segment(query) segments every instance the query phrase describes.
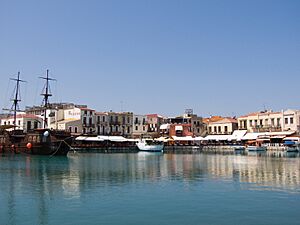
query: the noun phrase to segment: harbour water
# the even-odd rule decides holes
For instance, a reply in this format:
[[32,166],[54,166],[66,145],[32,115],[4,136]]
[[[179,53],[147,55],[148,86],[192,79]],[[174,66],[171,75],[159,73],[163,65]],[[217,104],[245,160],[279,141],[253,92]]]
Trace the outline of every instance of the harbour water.
[[225,224],[256,224],[300,224],[300,156],[284,157],[253,155],[191,154],[168,154],[154,153],[118,154],[83,154],[70,154],[66,157],[53,157],[10,155],[0,157],[0,224],[10,225],[23,224],[139,224]]

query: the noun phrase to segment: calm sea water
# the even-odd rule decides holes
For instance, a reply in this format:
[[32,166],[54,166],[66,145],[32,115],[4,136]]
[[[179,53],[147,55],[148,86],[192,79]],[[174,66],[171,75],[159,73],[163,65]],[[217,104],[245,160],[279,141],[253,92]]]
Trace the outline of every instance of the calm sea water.
[[0,224],[10,225],[19,224],[137,224],[170,224],[174,225],[179,224],[247,224],[281,224],[300,224],[300,158],[229,155],[193,154],[159,154],[139,153],[137,154],[72,154],[67,157],[9,156],[0,157]]

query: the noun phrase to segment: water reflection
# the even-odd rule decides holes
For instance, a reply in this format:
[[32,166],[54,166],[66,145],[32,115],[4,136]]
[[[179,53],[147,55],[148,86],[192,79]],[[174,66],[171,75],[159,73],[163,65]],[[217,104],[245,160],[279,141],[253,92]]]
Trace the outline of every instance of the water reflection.
[[106,155],[96,154],[92,156],[88,154],[84,155],[70,156],[70,171],[78,171],[70,176],[72,183],[68,182],[72,189],[76,189],[79,194],[81,189],[90,188],[101,185],[123,185],[129,183],[140,181],[151,182],[163,180],[183,180],[191,182],[196,182],[211,179],[224,179],[228,181],[237,181],[243,183],[251,183],[260,186],[272,186],[275,188],[280,188],[287,191],[292,190],[299,190],[300,186],[300,169],[299,158],[277,158],[263,157],[263,153],[255,154],[250,156],[236,155],[220,155],[198,154],[163,154],[140,153],[136,154],[125,154]]
[[[118,192],[122,187],[134,185],[136,187],[152,184],[160,184],[176,182],[190,184],[196,184],[200,182],[210,182],[214,180],[231,183],[248,190],[252,189],[259,190],[275,190],[300,193],[300,159],[295,155],[290,155],[297,158],[277,157],[265,157],[263,153],[247,155],[184,154],[140,153],[136,154],[72,154],[67,157],[50,158],[46,157],[32,157],[16,156],[0,157],[0,216],[7,219],[3,224],[23,224],[33,208],[37,214],[35,224],[48,224],[51,206],[62,200],[83,201],[83,195],[100,190],[104,193],[115,188]],[[22,218],[21,222],[15,218]]]

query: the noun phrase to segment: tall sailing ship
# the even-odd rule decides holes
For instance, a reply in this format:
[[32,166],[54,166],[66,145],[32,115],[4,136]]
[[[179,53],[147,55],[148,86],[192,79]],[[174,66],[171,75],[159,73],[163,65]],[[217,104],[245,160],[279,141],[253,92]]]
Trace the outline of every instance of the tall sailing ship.
[[44,90],[42,94],[43,98],[43,118],[43,128],[30,129],[25,132],[24,130],[18,128],[16,121],[17,121],[17,112],[19,112],[20,92],[20,82],[26,82],[20,79],[20,71],[18,74],[16,79],[10,79],[16,82],[16,86],[14,94],[13,103],[12,107],[9,111],[13,112],[13,124],[7,125],[2,125],[0,128],[0,152],[5,153],[21,153],[37,155],[67,155],[67,154],[71,148],[71,146],[73,139],[69,131],[49,129],[47,123],[47,117],[46,113],[50,106],[49,101],[49,97],[51,97],[49,81],[55,80],[49,77],[49,70],[47,70],[46,77],[39,77],[46,81]]

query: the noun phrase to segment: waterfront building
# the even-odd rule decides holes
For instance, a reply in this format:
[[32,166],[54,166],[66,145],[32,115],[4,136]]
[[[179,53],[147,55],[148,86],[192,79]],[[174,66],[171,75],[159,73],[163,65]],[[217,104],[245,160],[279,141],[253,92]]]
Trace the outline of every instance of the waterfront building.
[[269,132],[290,131],[294,131],[298,133],[300,132],[300,110],[288,110],[279,112],[267,111],[266,110],[260,112],[252,113],[239,117],[238,120],[239,129],[246,130],[249,132]]
[[165,120],[165,124],[175,125],[176,126],[163,126],[159,127],[162,129],[163,127],[163,133],[167,132],[164,130],[169,130],[169,134],[174,133],[173,131],[173,127],[175,128],[175,133],[176,133],[181,136],[185,136],[185,134],[189,134],[186,136],[204,136],[206,133],[206,127],[203,121],[203,118],[198,116],[195,114],[193,114],[193,110],[188,108],[182,116],[172,117],[170,117]]
[[[39,128],[42,128],[42,118],[39,117],[35,115],[22,113],[18,113],[16,117],[16,125],[15,129],[18,130],[23,130],[24,132],[28,132],[27,131]],[[14,125],[14,117],[12,116],[8,116],[10,117],[2,117],[1,121],[1,125]],[[10,130],[14,129],[12,128],[13,129],[8,129]]]
[[110,131],[109,117],[107,112],[97,112],[95,113],[96,129],[96,133],[99,135],[107,135],[111,132]]
[[[83,118],[84,112],[80,110],[88,107],[85,105],[76,105],[72,103],[51,103],[46,111],[46,124],[48,128],[53,129],[64,130],[68,130],[72,133],[78,135],[84,132],[83,125],[84,120]],[[32,107],[26,107],[25,111],[27,115],[28,114],[32,114],[40,117],[43,121],[44,117],[44,106],[34,106]],[[88,130],[85,130],[85,134],[86,132]]]
[[184,123],[186,124],[180,123],[178,124],[170,124],[169,129],[169,137],[175,137],[173,136],[180,137],[194,136],[194,133],[192,131],[192,125],[189,123]]
[[83,129],[82,125],[82,121],[79,119],[65,119],[67,120],[58,121],[56,126],[58,130],[68,130],[72,135],[76,135],[77,136],[81,134],[82,134]]
[[[91,109],[90,110],[87,106],[75,105],[72,107],[67,109],[63,109],[64,119],[67,123],[69,121],[74,121],[70,124],[74,124],[74,130],[73,132],[75,133],[81,134],[79,133],[86,134],[91,134],[95,133],[95,110]],[[78,119],[81,123],[76,122]],[[80,124],[77,127],[76,124]],[[76,132],[74,131],[76,130],[78,131]]]
[[224,118],[219,118],[214,121],[208,122],[207,126],[208,128],[208,134],[214,134],[223,135],[221,134],[228,135],[234,133],[232,132],[238,129],[238,124],[237,119],[228,117]]
[[159,137],[160,131],[160,127],[164,122],[164,117],[160,115],[156,114],[147,114],[147,118],[148,128],[147,133],[148,131],[148,135],[153,136],[151,137],[155,138]]
[[132,135],[134,138],[138,138],[145,135],[148,131],[148,127],[147,116],[145,115],[139,115],[133,114],[133,128]]
[[109,135],[120,135],[126,137],[130,137],[132,136],[133,126],[133,113],[131,112],[114,112],[110,111],[109,113],[108,111],[109,127]]

